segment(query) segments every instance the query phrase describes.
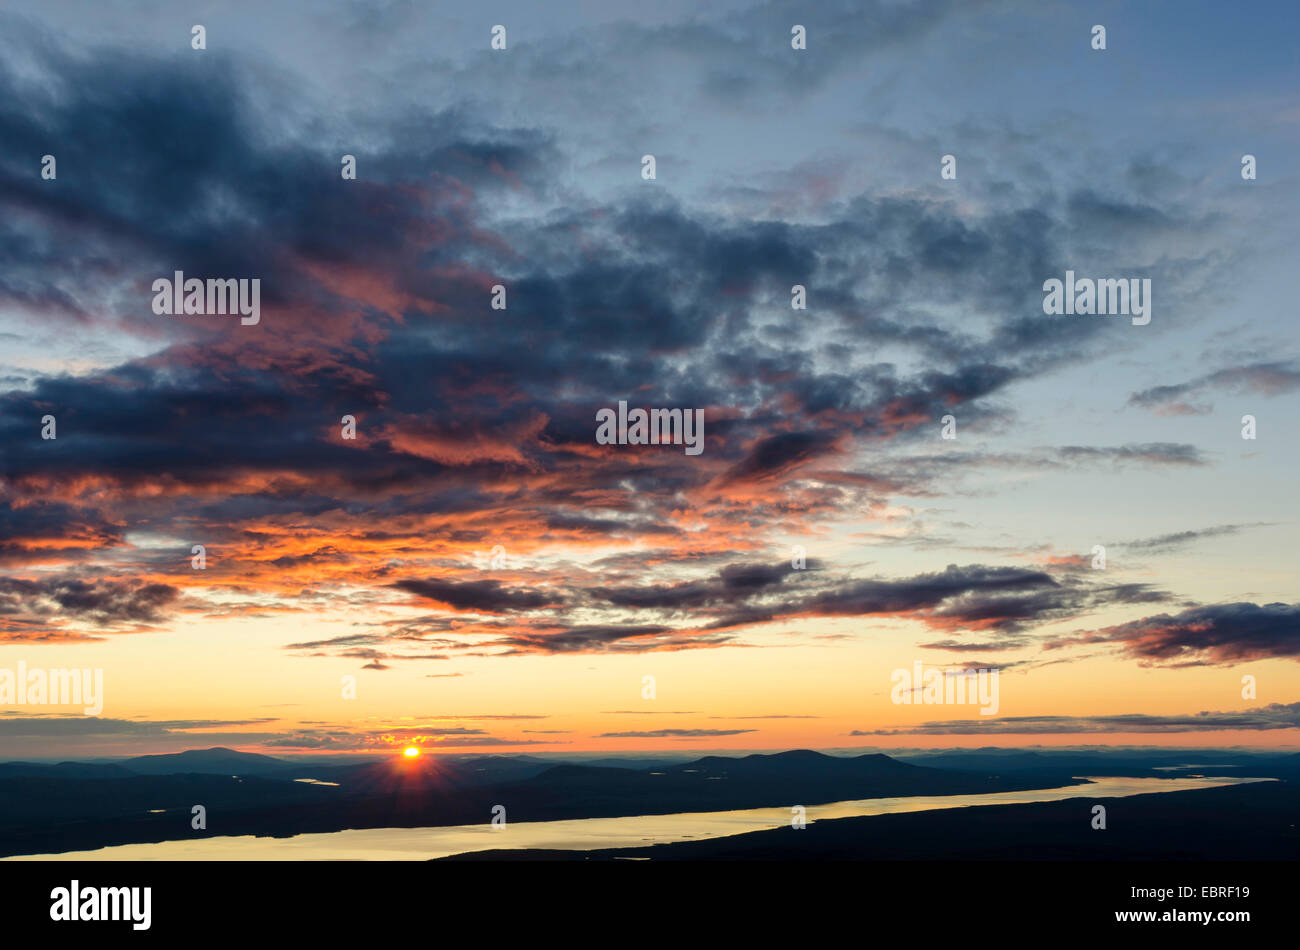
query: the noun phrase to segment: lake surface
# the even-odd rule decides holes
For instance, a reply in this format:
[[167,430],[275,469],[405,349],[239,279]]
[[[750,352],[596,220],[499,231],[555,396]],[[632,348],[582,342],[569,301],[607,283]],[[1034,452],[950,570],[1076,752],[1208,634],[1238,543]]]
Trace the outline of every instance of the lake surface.
[[[582,850],[633,847],[725,836],[786,826],[793,820],[790,807],[728,811],[514,823],[495,829],[485,823],[469,826],[364,829],[299,835],[288,838],[230,836],[115,846],[89,851],[11,857],[2,860],[209,860],[423,860],[495,848]],[[1092,784],[1046,789],[964,795],[895,797],[847,801],[806,807],[807,820],[891,814],[959,807],[1058,801],[1070,798],[1097,799],[1225,786],[1272,779],[1197,777],[1166,778],[1090,777]]]

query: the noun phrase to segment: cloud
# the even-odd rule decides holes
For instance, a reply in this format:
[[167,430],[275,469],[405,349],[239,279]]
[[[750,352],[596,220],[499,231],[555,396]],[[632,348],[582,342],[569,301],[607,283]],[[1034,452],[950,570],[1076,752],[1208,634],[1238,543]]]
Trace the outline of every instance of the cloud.
[[278,721],[274,718],[259,718],[243,720],[171,720],[149,721],[80,716],[76,717],[45,717],[0,719],[0,736],[9,737],[44,736],[54,737],[99,736],[124,736],[151,737],[190,733],[195,730],[263,724]]
[[[291,644],[286,649],[315,651],[310,655],[333,655],[383,661],[391,659],[444,659],[457,655],[491,656],[669,652],[755,645],[739,630],[796,618],[881,617],[918,622],[931,629],[953,633],[983,631],[999,637],[969,642],[952,637],[922,645],[965,652],[1019,649],[1032,642],[1030,634],[1037,626],[1084,615],[1107,606],[1159,603],[1170,600],[1172,595],[1144,583],[1102,583],[1070,561],[1045,569],[971,564],[902,578],[864,578],[830,572],[812,561],[808,570],[796,570],[787,562],[732,562],[695,580],[630,587],[596,579],[592,586],[569,585],[559,610],[513,611],[511,617],[459,622],[453,627],[440,627],[437,639],[427,639],[419,624],[400,624],[394,633],[378,632]],[[569,623],[569,617],[594,611],[618,611],[622,622],[602,624]],[[403,652],[435,644],[440,652]],[[484,588],[496,595],[504,588]]]
[[1208,464],[1204,454],[1195,446],[1184,443],[1161,443],[1132,444],[1111,448],[1081,446],[1065,446],[1058,450],[1061,457],[1068,462],[1086,461],[1112,461],[1117,463],[1138,462],[1154,464],[1200,466]]
[[834,451],[837,439],[832,432],[789,432],[758,439],[745,457],[722,476],[721,484],[778,477],[788,474],[802,464]]
[[1258,522],[1249,524],[1230,524],[1170,533],[1152,537],[1120,542],[1117,546],[1132,550],[1156,553],[1162,553],[1184,547],[1204,539],[1230,536],[1255,527],[1271,526],[1271,523]]
[[1268,397],[1276,396],[1300,390],[1300,365],[1293,361],[1263,361],[1223,369],[1177,384],[1156,386],[1131,394],[1127,404],[1166,415],[1206,414],[1213,409],[1209,404],[1195,404],[1192,399],[1205,396],[1211,390]]
[[503,587],[499,581],[493,580],[463,581],[459,582],[439,579],[406,579],[391,585],[432,602],[452,609],[477,611],[491,613],[540,608],[556,602],[553,597],[537,590],[510,590]]
[[694,635],[688,632],[680,633],[672,627],[658,625],[594,625],[572,627],[554,632],[544,632],[503,637],[496,644],[507,647],[506,655],[528,654],[672,652],[723,645],[731,641],[732,637],[714,634]]
[[554,744],[554,740],[511,739],[466,733],[436,734],[428,732],[396,732],[379,735],[362,735],[342,731],[330,732],[305,732],[273,737],[263,741],[265,747],[322,751],[382,751],[413,743],[427,747],[442,748],[546,745]]
[[766,715],[738,716],[710,716],[709,719],[735,719],[739,720],[760,719],[819,719],[824,717],[819,716],[801,715],[773,714]]
[[496,714],[468,715],[459,714],[455,715],[441,715],[423,716],[418,718],[433,721],[462,720],[467,721],[502,720],[532,720],[549,718],[549,715],[541,714]]
[[738,735],[758,731],[753,729],[722,730],[704,729],[661,729],[663,730],[618,732],[601,734],[595,738],[674,738],[683,739]]
[[853,736],[922,734],[932,735],[953,734],[1060,734],[1083,733],[1167,733],[1233,731],[1267,731],[1300,728],[1300,703],[1270,705],[1256,709],[1237,712],[1203,712],[1182,716],[1135,714],[1078,717],[1066,716],[1019,716],[931,722],[913,727],[852,731]]
[[786,578],[796,572],[788,561],[775,564],[757,564],[735,563],[724,566],[714,577],[705,580],[685,582],[673,585],[651,585],[639,587],[603,587],[593,592],[593,598],[621,607],[672,610],[740,602],[779,587]]
[[1233,665],[1263,659],[1300,657],[1300,605],[1273,603],[1261,605],[1244,602],[1191,607],[1176,614],[1160,614],[1055,641],[1048,648],[1076,644],[1112,643],[1120,645],[1125,654],[1150,665],[1173,666]]
[[1066,574],[1056,576],[1044,570],[980,565],[949,565],[945,570],[896,579],[844,579],[830,585],[819,593],[787,599],[783,604],[768,606],[755,604],[727,614],[711,626],[720,627],[759,622],[787,617],[888,616],[917,620],[933,628],[945,630],[987,630],[1011,635],[1038,624],[1074,616],[1107,604],[1158,602],[1169,596],[1144,584],[1094,584]]
[[160,583],[147,583],[137,580],[86,580],[64,576],[27,580],[16,578],[0,578],[0,615],[30,615],[38,618],[69,617],[80,619],[100,628],[129,624],[134,625],[160,623],[170,615],[180,593],[176,587]]

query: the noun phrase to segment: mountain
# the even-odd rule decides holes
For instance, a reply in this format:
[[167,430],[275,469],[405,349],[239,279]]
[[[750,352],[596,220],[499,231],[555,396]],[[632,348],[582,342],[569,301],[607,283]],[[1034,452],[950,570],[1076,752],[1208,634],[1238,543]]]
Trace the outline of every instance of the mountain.
[[873,778],[923,775],[927,770],[921,766],[906,764],[883,754],[866,754],[855,757],[837,757],[809,750],[793,750],[774,754],[755,754],[739,758],[708,756],[695,761],[668,768],[668,772],[699,774],[707,778],[730,779],[757,779],[796,778],[802,780],[843,778]]
[[265,755],[239,752],[222,746],[200,750],[189,750],[179,753],[141,756],[125,760],[119,764],[134,774],[153,775],[184,774],[257,775],[277,774],[296,767],[291,763]]
[[449,757],[441,756],[421,758],[447,774],[454,774],[461,783],[474,785],[526,779],[542,773],[553,766],[553,762],[532,756],[481,755]]
[[571,763],[594,767],[607,767],[648,771],[659,770],[679,765],[688,760],[689,756],[661,757],[609,756],[588,758],[582,757],[575,757],[567,760]]
[[57,764],[21,762],[0,762],[0,779],[39,777],[71,779],[112,778],[128,777],[137,774],[116,764],[85,762],[61,762]]
[[542,806],[558,807],[566,801],[584,801],[601,814],[659,814],[675,811],[712,810],[780,805],[809,804],[874,797],[975,793],[1075,783],[1065,771],[1012,777],[927,767],[900,762],[881,753],[839,758],[804,749],[774,754],[755,754],[742,757],[709,756],[656,771],[568,764],[556,766],[527,781],[502,787],[502,793]]

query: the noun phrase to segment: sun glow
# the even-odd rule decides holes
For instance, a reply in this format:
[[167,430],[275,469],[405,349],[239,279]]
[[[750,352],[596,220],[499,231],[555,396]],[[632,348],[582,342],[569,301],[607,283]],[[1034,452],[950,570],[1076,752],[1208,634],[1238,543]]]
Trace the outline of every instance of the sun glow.
[[403,755],[408,758],[418,757],[420,754],[420,750],[414,746],[408,746],[403,751]]

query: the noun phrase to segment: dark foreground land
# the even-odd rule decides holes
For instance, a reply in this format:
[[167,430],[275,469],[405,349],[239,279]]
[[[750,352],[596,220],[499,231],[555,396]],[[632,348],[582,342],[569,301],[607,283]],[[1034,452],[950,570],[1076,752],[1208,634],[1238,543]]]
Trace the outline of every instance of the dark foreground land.
[[[1292,781],[1272,781],[1235,786],[1095,800],[1084,797],[1057,802],[969,807],[903,814],[813,821],[804,829],[785,828],[721,838],[635,848],[588,851],[493,850],[439,859],[446,861],[535,860],[590,861],[645,859],[656,861],[1240,861],[1300,860],[1300,785]],[[1107,829],[1093,830],[1092,808],[1096,803],[1106,806]]]
[[[430,756],[339,764],[311,759],[290,761],[221,748],[106,762],[0,763],[0,857],[88,850],[113,845],[236,835],[285,836],[352,829],[407,828],[486,823],[500,804],[514,822],[716,811],[911,795],[955,795],[1081,785],[1078,775],[1160,777],[1188,774],[1274,777],[1288,783],[1107,800],[1108,830],[1091,830],[1091,801],[1009,806],[837,821],[714,841],[668,846],[626,854],[600,852],[595,857],[974,858],[1169,856],[1296,857],[1294,790],[1300,786],[1300,755],[1204,751],[1033,752],[994,750],[916,756],[907,761],[880,754],[831,756],[807,750],[738,756],[708,756],[687,762],[643,761],[631,767],[553,762],[528,756]],[[193,806],[206,809],[206,829],[192,828]]]
[[[1067,769],[1052,768],[1007,772],[958,770],[908,764],[880,754],[836,758],[807,750],[740,757],[709,756],[692,762],[633,769],[543,762],[492,756],[460,762],[424,758],[309,770],[307,776],[330,785],[302,783],[304,769],[263,756],[246,756],[226,750],[206,750],[112,765],[68,763],[52,766],[12,763],[0,765],[0,857],[88,850],[113,845],[236,835],[284,836],[366,828],[406,828],[488,823],[496,805],[504,805],[511,822],[714,811],[894,796],[966,794],[1034,789],[1080,784]],[[206,829],[193,830],[190,814],[195,803],[206,808]],[[158,775],[166,768],[221,769],[221,774],[194,771]]]

